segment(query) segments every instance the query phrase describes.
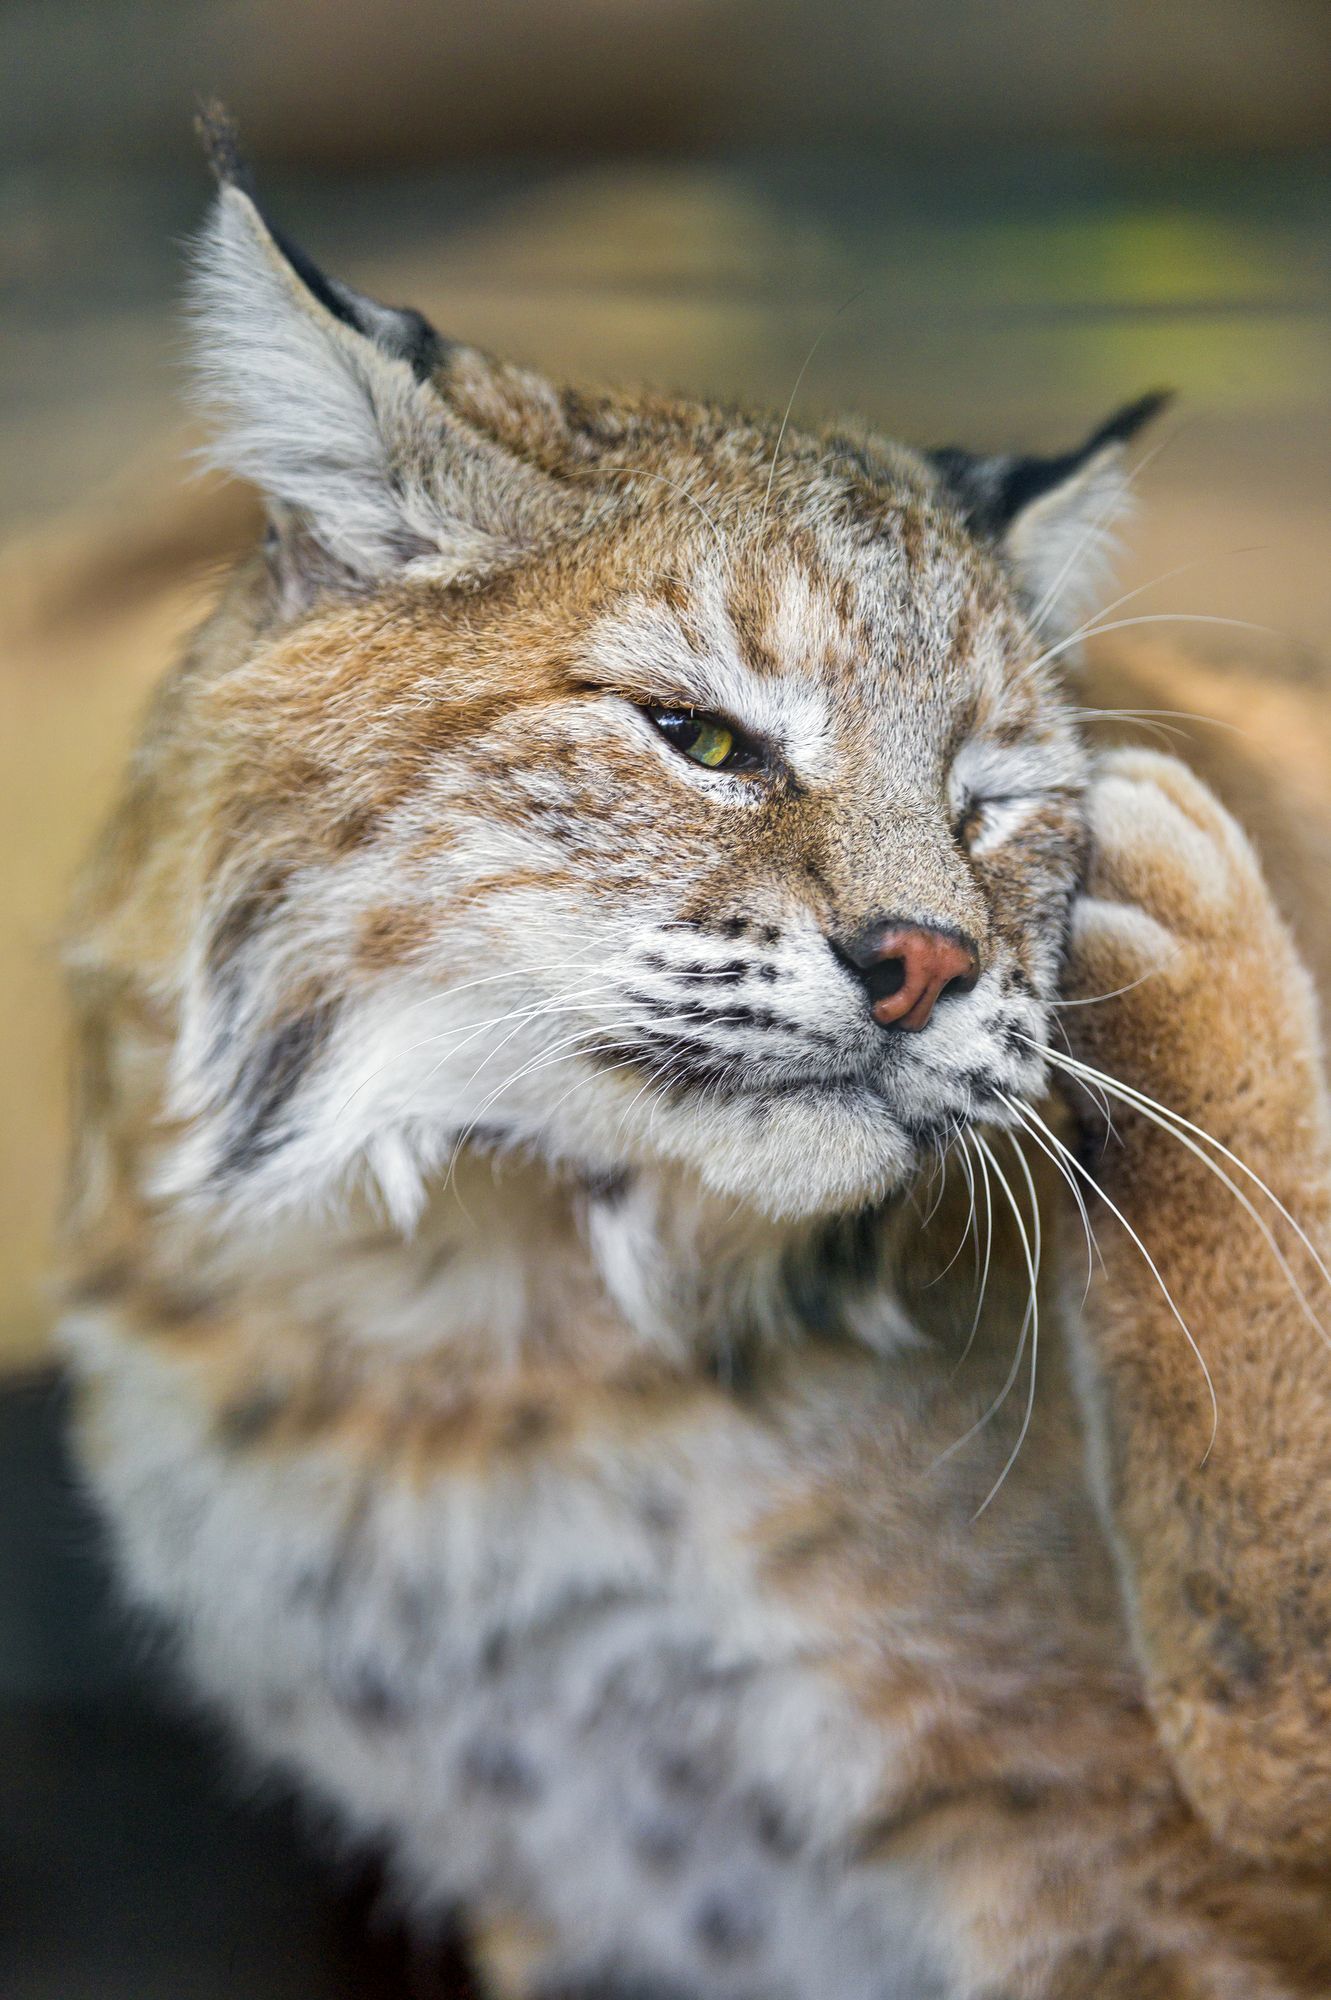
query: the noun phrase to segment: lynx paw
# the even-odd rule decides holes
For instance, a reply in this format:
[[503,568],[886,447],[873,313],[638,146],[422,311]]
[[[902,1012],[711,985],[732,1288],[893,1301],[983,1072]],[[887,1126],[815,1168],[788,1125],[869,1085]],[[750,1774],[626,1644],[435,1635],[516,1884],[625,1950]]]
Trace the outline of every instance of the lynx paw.
[[1133,749],[1110,752],[1101,761],[1089,798],[1091,855],[1085,887],[1074,908],[1068,961],[1060,1019],[1075,1056],[1196,1118],[1219,1101],[1275,1116],[1294,1082],[1305,1099],[1317,1089],[1318,1035],[1308,979],[1269,894],[1253,849],[1230,814],[1182,764],[1160,753]]

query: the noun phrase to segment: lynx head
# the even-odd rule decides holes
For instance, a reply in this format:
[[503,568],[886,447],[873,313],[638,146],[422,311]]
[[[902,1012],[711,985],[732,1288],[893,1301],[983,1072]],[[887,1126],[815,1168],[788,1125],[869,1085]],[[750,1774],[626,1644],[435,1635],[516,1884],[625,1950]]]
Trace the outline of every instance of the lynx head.
[[784,1215],[857,1208],[903,1182],[953,1132],[1043,1088],[1040,1060],[1082,848],[1083,752],[1048,651],[1075,623],[1123,490],[1122,451],[1157,399],[1126,409],[1065,458],[975,459],[952,449],[928,455],[658,396],[573,393],[439,337],[419,314],[380,305],[327,278],[266,223],[221,144],[221,190],[198,253],[193,306],[221,464],[261,487],[271,520],[263,555],[242,570],[207,644],[173,684],[150,781],[176,862],[175,1049],[159,1187],[259,1207],[312,1198],[365,1174],[404,1223],[459,1144],[519,1146],[596,1173],[670,1159],[714,1189]]

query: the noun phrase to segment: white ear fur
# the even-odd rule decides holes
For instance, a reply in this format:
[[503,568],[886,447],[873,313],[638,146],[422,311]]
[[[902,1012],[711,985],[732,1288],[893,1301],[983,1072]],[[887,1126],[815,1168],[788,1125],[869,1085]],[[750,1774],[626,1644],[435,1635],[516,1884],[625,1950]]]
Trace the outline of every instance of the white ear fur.
[[408,565],[445,579],[501,563],[522,541],[524,473],[511,457],[458,421],[431,383],[418,377],[393,340],[370,337],[406,318],[321,279],[329,297],[354,301],[365,331],[330,311],[280,247],[251,198],[235,184],[222,186],[198,247],[191,289],[198,375],[215,430],[207,461],[256,483],[271,500],[277,522],[294,519],[352,578],[373,579]]
[[1094,605],[1105,587],[1119,527],[1131,503],[1125,451],[1133,439],[1170,401],[1169,393],[1155,390],[1114,412],[1080,447],[1058,456],[978,455],[950,445],[928,455],[941,486],[975,536],[1000,551],[1009,563],[1035,625],[1045,631],[1070,632]]
[[1062,632],[1074,630],[1102,598],[1108,585],[1118,544],[1117,531],[1132,506],[1123,445],[1115,441],[1094,454],[1072,476],[1037,497],[1014,516],[1000,544],[1020,582],[1037,628]]

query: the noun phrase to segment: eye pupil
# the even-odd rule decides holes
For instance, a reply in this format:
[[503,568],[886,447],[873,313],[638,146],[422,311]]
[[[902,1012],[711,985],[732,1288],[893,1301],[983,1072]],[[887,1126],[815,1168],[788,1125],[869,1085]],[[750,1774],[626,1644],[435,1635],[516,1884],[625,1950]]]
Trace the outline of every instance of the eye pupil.
[[719,718],[696,714],[692,711],[655,708],[647,711],[655,725],[673,746],[692,761],[710,769],[733,767],[746,761],[746,749],[733,730]]

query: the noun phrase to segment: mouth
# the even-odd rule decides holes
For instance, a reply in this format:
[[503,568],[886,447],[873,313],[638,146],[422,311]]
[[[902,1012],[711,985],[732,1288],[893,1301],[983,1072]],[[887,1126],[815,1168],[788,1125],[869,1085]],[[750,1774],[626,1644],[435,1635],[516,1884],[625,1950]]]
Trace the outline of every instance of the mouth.
[[[629,1037],[609,1029],[581,1051],[608,1077],[615,1104],[624,1091],[613,1141],[638,1163],[674,1159],[697,1171],[706,1189],[748,1202],[775,1219],[850,1213],[900,1190],[982,1127],[1007,1128],[1016,1122],[1015,1099],[1030,1100],[1039,1087],[1028,1052],[1019,1066],[1003,1043],[1000,1020],[956,1044],[924,1050],[922,1037],[886,1038],[866,1049],[823,1047],[794,1051],[721,1050],[692,1036],[637,1026]],[[594,1130],[604,1132],[592,1099],[584,1099]]]
[[815,1066],[812,1057],[806,1066],[776,1068],[756,1062],[751,1052],[721,1055],[703,1043],[647,1029],[627,1039],[590,1041],[587,1053],[606,1067],[634,1066],[671,1091],[705,1090],[721,1100],[755,1100],[846,1095],[852,1093],[879,1099],[884,1109],[892,1108],[879,1087],[881,1076],[862,1065]]
[[649,1148],[691,1159],[711,1185],[749,1194],[773,1213],[830,1212],[906,1182],[982,1128],[1008,1129],[1018,1122],[1017,1103],[1035,1103],[1044,1090],[1044,1072],[1026,1035],[1012,1036],[1032,1019],[1025,1011],[989,1008],[982,1019],[947,1018],[947,1034],[878,1035],[858,1045],[825,1029],[793,1049],[783,1038],[746,1036],[748,1047],[719,1048],[717,1038],[640,1022],[627,1034],[600,1036],[586,1051],[600,1068],[617,1071],[651,1113],[644,1132]]
[[714,1102],[759,1107],[803,1103],[843,1107],[849,1115],[889,1121],[922,1155],[942,1151],[964,1130],[975,1124],[1011,1122],[1000,1080],[974,1071],[938,1081],[939,1106],[926,1108],[908,1104],[898,1082],[883,1064],[772,1070],[756,1066],[751,1056],[721,1057],[685,1039],[647,1033],[627,1048],[623,1041],[592,1046],[593,1057],[608,1067],[635,1067],[675,1099],[703,1092]]

